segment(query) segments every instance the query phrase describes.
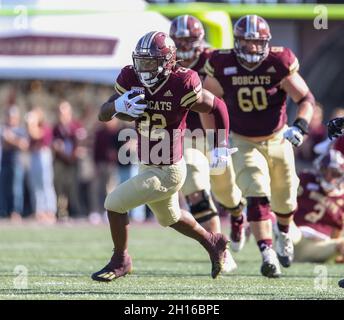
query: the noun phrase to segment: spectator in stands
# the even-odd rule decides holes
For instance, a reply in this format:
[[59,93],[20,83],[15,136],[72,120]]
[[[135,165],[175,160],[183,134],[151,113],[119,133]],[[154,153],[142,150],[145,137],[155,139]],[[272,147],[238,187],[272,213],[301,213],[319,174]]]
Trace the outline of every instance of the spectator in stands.
[[95,167],[93,157],[94,124],[95,124],[97,117],[97,109],[95,106],[87,105],[83,110],[79,118],[78,118],[85,130],[85,134],[79,141],[78,147],[79,151],[78,164],[78,185],[80,206],[83,217],[86,218],[93,212],[96,205],[96,199],[95,195],[96,191],[94,187],[96,176]]
[[23,214],[23,209],[24,201],[23,197],[24,191],[24,166],[22,162],[21,155],[22,151],[26,151],[29,146],[26,129],[20,125],[21,119],[19,108],[15,106],[12,106],[5,110],[5,124],[0,130],[0,137],[2,148],[2,152],[0,168],[0,217],[9,217],[13,220],[20,221]]
[[[105,123],[101,123],[95,133],[93,155],[95,166],[95,177],[93,186],[96,206],[95,207],[89,218],[91,222],[97,224],[103,219],[104,207],[104,200],[109,191],[113,190],[117,184],[119,184],[127,180],[133,175],[135,175],[135,170],[137,166],[130,163],[122,163],[118,156],[120,149],[126,142],[124,141],[119,141],[118,137],[120,130],[124,128],[123,123],[119,122],[117,118],[112,119],[114,120]],[[145,206],[141,206],[130,211],[130,215],[133,219],[141,221],[145,219]],[[131,149],[131,154],[136,151],[136,142],[130,140],[125,150]]]
[[30,149],[29,186],[32,206],[37,220],[46,223],[54,223],[56,218],[56,195],[53,182],[54,177],[53,172],[53,162],[51,149],[52,137],[52,129],[45,121],[44,111],[39,107],[35,107],[26,116],[27,129],[30,140]]
[[119,129],[118,121],[115,117],[111,122],[101,123],[95,133],[93,149],[93,157],[95,164],[95,168],[94,193],[96,206],[90,216],[90,221],[94,223],[99,222],[104,211],[104,201],[108,191],[114,189],[116,182],[117,158],[117,150],[115,142]]
[[77,177],[78,163],[78,158],[80,155],[80,150],[79,146],[80,140],[84,139],[86,135],[86,132],[79,122],[73,119],[72,108],[71,104],[67,101],[62,101],[58,107],[58,121],[53,130],[53,142],[52,146],[55,153],[54,170],[54,181],[57,198],[57,209],[58,218],[63,218],[67,216],[74,217],[80,217],[82,213],[81,212],[78,191]]

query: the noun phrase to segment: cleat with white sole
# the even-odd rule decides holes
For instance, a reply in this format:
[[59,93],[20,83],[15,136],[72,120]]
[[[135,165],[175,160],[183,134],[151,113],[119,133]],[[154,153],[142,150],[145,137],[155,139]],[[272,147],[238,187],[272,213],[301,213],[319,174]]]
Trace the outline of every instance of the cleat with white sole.
[[276,251],[278,258],[278,259],[282,266],[286,268],[290,266],[293,260],[294,256],[294,247],[292,239],[288,232],[286,233],[279,231],[276,236]]
[[243,228],[239,231],[240,233],[239,241],[236,241],[231,237],[230,247],[233,252],[238,252],[242,250],[245,244],[246,240],[246,233],[244,228]]
[[278,258],[276,253],[272,248],[268,247],[266,247],[262,252],[263,264],[262,262],[261,271],[262,275],[269,278],[278,278],[281,274],[281,270]]
[[224,254],[224,261],[222,271],[225,273],[230,273],[237,269],[238,267],[229,250],[227,249]]

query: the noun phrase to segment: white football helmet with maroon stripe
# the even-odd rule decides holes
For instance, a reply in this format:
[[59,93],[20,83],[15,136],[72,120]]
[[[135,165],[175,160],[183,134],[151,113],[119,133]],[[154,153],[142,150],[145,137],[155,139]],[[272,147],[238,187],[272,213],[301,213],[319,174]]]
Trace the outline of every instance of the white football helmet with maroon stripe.
[[134,68],[137,75],[141,83],[146,87],[151,87],[163,81],[172,71],[176,63],[176,48],[172,39],[165,33],[156,31],[152,31],[140,38],[132,55]]
[[196,18],[190,15],[182,15],[177,17],[172,21],[170,29],[170,36],[176,44],[177,50],[177,58],[184,60],[195,60],[200,54],[204,49],[204,40],[205,32],[202,23]]
[[[270,28],[268,24],[262,17],[255,15],[247,15],[242,17],[235,23],[234,28],[234,49],[237,56],[244,61],[250,64],[255,64],[260,62],[268,56],[269,50],[269,42],[271,38]],[[253,51],[251,44],[256,48]]]
[[344,189],[344,157],[342,153],[337,150],[332,149],[327,153],[320,156],[314,161],[314,165],[318,173],[319,173],[320,183],[325,192],[333,192],[342,194]]

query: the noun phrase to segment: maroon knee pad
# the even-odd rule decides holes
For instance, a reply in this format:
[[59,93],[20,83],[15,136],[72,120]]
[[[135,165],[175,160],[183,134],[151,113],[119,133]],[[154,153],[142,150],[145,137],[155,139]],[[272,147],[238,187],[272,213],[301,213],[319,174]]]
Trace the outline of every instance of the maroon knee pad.
[[247,197],[247,219],[250,223],[250,221],[256,222],[254,221],[260,221],[269,220],[270,218],[270,207],[269,200],[265,197]]

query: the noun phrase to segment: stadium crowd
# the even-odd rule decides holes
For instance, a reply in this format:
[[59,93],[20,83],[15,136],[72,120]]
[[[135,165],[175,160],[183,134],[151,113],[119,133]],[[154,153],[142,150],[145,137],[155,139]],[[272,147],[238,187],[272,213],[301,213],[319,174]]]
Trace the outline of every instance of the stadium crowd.
[[[51,224],[58,220],[63,221],[69,218],[87,218],[93,223],[100,223],[103,218],[105,195],[117,185],[136,173],[136,165],[123,165],[118,160],[117,155],[122,143],[117,140],[118,132],[129,124],[116,120],[106,123],[100,123],[97,119],[100,98],[112,90],[106,87],[94,85],[63,82],[45,83],[39,81],[13,82],[5,82],[0,91],[2,104],[0,132],[0,220],[19,222],[24,218],[28,220],[32,218],[42,223]],[[146,217],[145,207],[132,210],[132,218],[142,222]]]

